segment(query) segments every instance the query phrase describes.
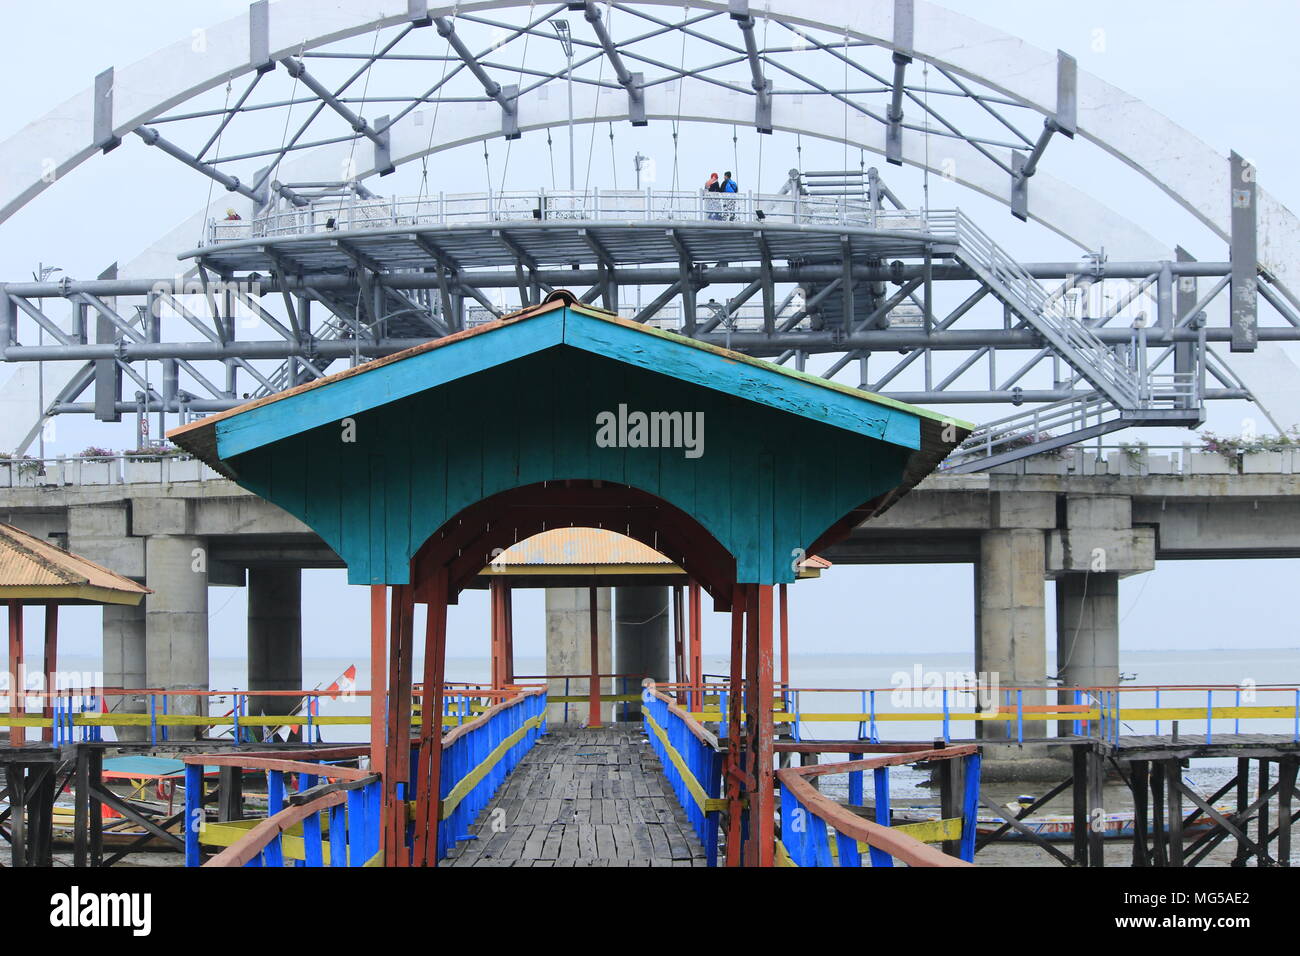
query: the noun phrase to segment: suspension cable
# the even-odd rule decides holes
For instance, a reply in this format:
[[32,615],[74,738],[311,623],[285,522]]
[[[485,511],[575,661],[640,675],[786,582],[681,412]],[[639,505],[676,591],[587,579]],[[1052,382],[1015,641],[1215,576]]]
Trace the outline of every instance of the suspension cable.
[[[685,79],[685,59],[687,34],[686,29],[680,30],[682,38],[679,69],[679,75],[677,79],[678,93],[677,111],[672,124],[673,156],[673,171],[672,188],[674,192],[678,189],[679,179],[678,175],[679,165],[679,141],[680,121]],[[683,27],[690,21],[690,9],[688,5],[684,10]]]
[[[205,210],[200,227],[201,231],[199,245],[204,244],[205,232],[210,212],[211,201],[215,180],[209,177],[207,196],[205,203]],[[228,79],[225,94],[225,102],[223,106],[223,123],[225,114],[228,109],[232,87],[232,80]],[[216,155],[220,155],[220,145],[225,126],[223,126],[218,133],[216,141]]]
[[[442,72],[437,89],[438,96],[435,102],[426,149],[421,159],[422,169],[420,190],[417,196],[417,211],[427,189],[428,181],[428,165],[442,100],[442,88],[446,81],[451,49],[451,42],[449,34],[443,59]],[[458,15],[459,0],[452,11],[450,21],[454,30],[456,19]]]
[[[531,28],[524,34],[524,44],[516,83],[517,87],[522,85],[523,72],[527,61],[528,45],[532,32]],[[503,193],[512,150],[513,140],[507,140],[507,152],[504,160],[499,191]],[[532,25],[533,17],[534,1],[530,0],[527,23]],[[519,102],[516,98],[516,110]]]
[[[378,47],[379,29],[375,29],[369,66],[366,70],[359,108],[365,110],[369,84],[376,63],[375,56]],[[343,181],[349,182],[356,177],[355,148],[362,134],[358,133],[352,137],[349,149],[348,159],[344,171]],[[339,201],[336,216],[341,215],[344,202],[345,194],[340,192]]]

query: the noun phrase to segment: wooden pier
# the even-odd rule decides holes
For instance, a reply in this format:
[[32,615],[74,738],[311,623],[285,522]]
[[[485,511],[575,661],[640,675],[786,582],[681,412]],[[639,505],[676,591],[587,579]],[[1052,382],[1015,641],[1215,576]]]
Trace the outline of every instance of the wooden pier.
[[[1133,794],[1137,818],[1133,854],[1133,866],[1197,866],[1225,839],[1237,844],[1232,866],[1291,866],[1292,828],[1300,816],[1295,808],[1300,799],[1296,786],[1300,757],[1300,741],[1292,734],[1234,734],[1175,736],[1133,735],[1097,744],[1097,764],[1104,758],[1111,762]],[[1202,797],[1184,783],[1182,770],[1191,759],[1230,758],[1236,761],[1236,775],[1211,796]],[[1213,830],[1186,844],[1183,827],[1200,814],[1210,818],[1216,825]],[[1236,804],[1233,812],[1225,813],[1214,806],[1223,797]],[[1251,788],[1250,761],[1256,761],[1255,787]],[[1090,850],[1099,860],[1100,848]]]
[[556,726],[531,749],[470,829],[475,838],[457,844],[444,865],[457,866],[559,867],[580,866],[705,866],[705,853],[661,770],[660,762],[647,742],[640,724],[626,724],[591,729]]

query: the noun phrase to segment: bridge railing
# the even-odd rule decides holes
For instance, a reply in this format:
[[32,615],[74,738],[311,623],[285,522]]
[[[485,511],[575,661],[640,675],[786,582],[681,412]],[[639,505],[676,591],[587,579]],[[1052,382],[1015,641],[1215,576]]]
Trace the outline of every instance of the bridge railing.
[[[336,867],[377,865],[380,841],[381,777],[366,770],[324,762],[328,752],[295,753],[296,759],[247,754],[191,755],[181,757],[185,764],[185,866],[236,867],[329,866]],[[241,778],[249,772],[265,772],[267,784],[266,818],[210,822],[206,820],[204,770],[213,765],[232,768]],[[223,848],[204,864],[203,846]],[[287,792],[293,777],[297,779],[297,793]]]
[[[1068,476],[1193,477],[1208,475],[1300,475],[1300,449],[1280,446],[1276,449],[1226,454],[1207,450],[1195,443],[1171,444],[1132,443],[1128,444],[1109,444],[1082,442],[1069,447],[1056,449],[989,469],[994,473],[1035,474]],[[994,437],[994,453],[1017,436],[1010,435]],[[950,467],[961,462],[955,454],[940,467]],[[1027,444],[1035,444],[1026,431],[1019,436]],[[1040,431],[1038,437],[1051,437]]]
[[721,797],[723,754],[717,737],[705,728],[670,697],[648,685],[642,694],[641,711],[648,738],[663,767],[663,771],[705,851],[708,866],[717,866],[720,813],[726,809],[726,801]]
[[[186,866],[381,866],[380,835],[382,788],[380,776],[365,770],[326,762],[330,757],[355,758],[369,748],[349,747],[293,752],[292,759],[260,754],[203,754],[186,756]],[[444,734],[442,741],[438,857],[445,857],[458,841],[469,838],[468,828],[545,729],[546,694],[543,688],[524,688],[488,708],[473,719]],[[235,774],[266,773],[267,797],[265,817],[210,822],[206,819],[204,771],[212,766],[234,768]],[[224,848],[204,864],[204,846]],[[297,794],[286,797],[291,775],[297,778]],[[242,817],[242,784],[233,806]],[[412,766],[419,764],[418,748],[413,740]]]
[[[786,727],[795,741],[803,741],[813,728],[830,724],[855,726],[857,739],[880,743],[884,726],[925,724],[917,739],[949,741],[974,738],[977,724],[999,724],[996,738],[1019,742],[1056,733],[1110,739],[1129,734],[1173,732],[1175,723],[1210,742],[1223,733],[1268,732],[1289,736],[1300,744],[1300,684],[1153,685],[1128,684],[1106,687],[974,685],[966,683],[868,688],[779,688],[773,703],[773,719],[778,728]],[[698,723],[726,725],[731,704],[725,683],[708,683],[701,685],[673,685],[686,700],[696,693],[687,716]]]
[[224,477],[204,463],[187,455],[145,455],[114,454],[110,455],[43,458],[0,458],[0,488],[76,485],[93,485],[184,482],[220,479]]
[[[441,193],[415,196],[362,198],[354,196],[319,199],[305,206],[276,208],[251,220],[212,220],[209,225],[209,243],[375,228],[432,227],[488,222],[571,221],[659,221],[690,222],[729,221],[819,225],[838,225],[914,233],[927,230],[927,214],[920,210],[889,210],[873,208],[867,200],[846,197],[745,192],[716,193],[699,190],[611,189],[592,188],[581,190],[508,190],[466,194]],[[949,229],[954,211],[946,211]]]
[[547,696],[544,688],[527,688],[511,698],[494,705],[473,720],[443,736],[438,852],[441,859],[458,842],[469,838],[469,827],[491,800],[501,784],[545,731]]
[[[780,832],[777,857],[779,865],[805,867],[862,867],[865,857],[872,867],[889,867],[897,863],[920,867],[968,866],[973,864],[979,796],[980,756],[976,746],[966,745],[856,760],[844,763],[780,769],[776,774],[780,793]],[[914,826],[905,831],[890,826],[889,770],[891,766],[958,759],[963,765],[962,816],[954,818],[959,854],[952,857],[918,836]],[[831,774],[849,774],[851,792],[862,793],[862,776],[869,770],[873,773],[875,792],[875,821],[869,820],[819,792],[809,780]]]
[[[0,726],[46,730],[56,745],[103,740],[103,729],[142,728],[151,746],[163,744],[174,738],[175,728],[191,728],[201,736],[229,737],[238,743],[253,743],[275,731],[299,730],[304,743],[322,743],[322,728],[343,726],[368,727],[371,720],[368,709],[354,713],[325,713],[326,702],[341,701],[346,705],[370,697],[372,691],[350,688],[266,691],[222,690],[209,691],[113,688],[65,688],[51,693],[30,691],[22,695],[23,709],[15,714],[0,712]],[[442,695],[444,727],[460,726],[474,719],[496,702],[518,693],[517,689],[490,689],[486,684],[448,682]],[[286,703],[271,708],[285,713],[257,713],[254,701],[264,703],[280,699]],[[413,726],[419,723],[418,683],[411,716]]]

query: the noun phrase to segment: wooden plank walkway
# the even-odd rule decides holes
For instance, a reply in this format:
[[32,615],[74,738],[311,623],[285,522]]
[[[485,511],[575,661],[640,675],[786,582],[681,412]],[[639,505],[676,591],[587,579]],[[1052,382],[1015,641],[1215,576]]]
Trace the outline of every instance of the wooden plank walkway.
[[442,866],[705,866],[705,853],[662,773],[659,760],[644,738],[640,724],[622,724],[594,729],[557,726],[541,738],[507,780],[470,830],[478,838],[460,842]]

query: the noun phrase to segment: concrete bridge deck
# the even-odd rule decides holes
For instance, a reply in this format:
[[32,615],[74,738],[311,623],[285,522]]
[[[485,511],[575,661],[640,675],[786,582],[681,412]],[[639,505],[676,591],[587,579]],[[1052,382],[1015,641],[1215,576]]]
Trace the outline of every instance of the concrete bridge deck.
[[593,866],[706,866],[705,853],[661,771],[659,760],[643,737],[640,723],[590,729],[556,726],[535,745],[503,785],[471,829],[476,839],[460,842],[443,865],[456,866],[562,867]]

